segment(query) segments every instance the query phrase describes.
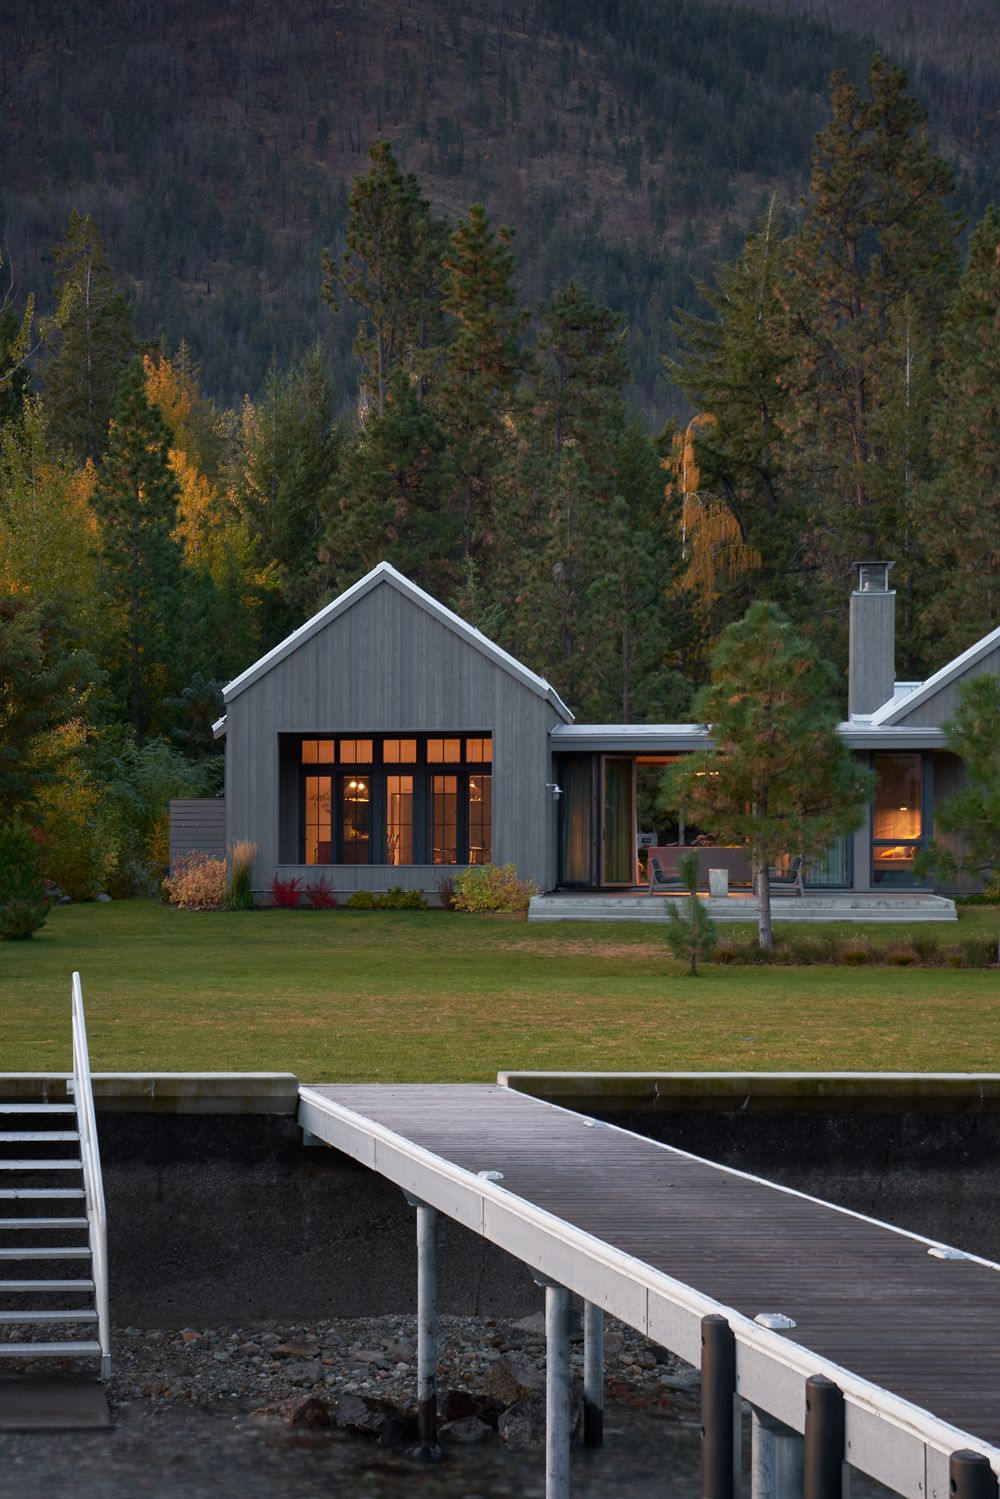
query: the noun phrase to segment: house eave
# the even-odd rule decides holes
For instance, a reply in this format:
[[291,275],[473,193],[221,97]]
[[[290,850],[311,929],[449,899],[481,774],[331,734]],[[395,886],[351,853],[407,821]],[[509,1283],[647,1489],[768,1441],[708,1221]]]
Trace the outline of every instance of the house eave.
[[895,697],[878,709],[872,716],[872,725],[880,727],[895,727],[910,713],[955,680],[959,679],[980,660],[1000,647],[1000,626],[980,639],[905,696],[899,698]]

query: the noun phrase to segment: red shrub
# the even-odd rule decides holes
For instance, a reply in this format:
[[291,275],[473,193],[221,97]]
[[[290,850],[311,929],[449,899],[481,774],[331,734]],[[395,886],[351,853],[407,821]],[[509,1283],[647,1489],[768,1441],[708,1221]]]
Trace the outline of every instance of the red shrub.
[[313,909],[322,910],[336,909],[339,903],[329,887],[327,879],[324,874],[316,884],[307,886],[304,893]]
[[299,905],[302,895],[301,879],[297,876],[287,880],[280,879],[276,873],[272,881],[272,902],[275,907],[286,908],[294,908]]

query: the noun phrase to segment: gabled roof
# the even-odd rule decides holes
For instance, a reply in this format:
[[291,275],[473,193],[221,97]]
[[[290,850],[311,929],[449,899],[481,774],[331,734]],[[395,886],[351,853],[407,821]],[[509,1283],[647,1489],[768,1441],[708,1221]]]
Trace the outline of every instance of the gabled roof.
[[905,696],[901,698],[894,698],[885,704],[872,715],[870,722],[873,727],[885,727],[899,724],[909,713],[932,697],[943,688],[964,676],[967,671],[992,652],[1000,648],[1000,626],[951,661]]
[[[351,587],[332,601],[227,685],[223,692],[224,701],[228,704],[317,633],[379,586],[391,586],[401,594],[525,686],[547,700],[564,721],[572,723],[573,715],[550,684],[407,578],[384,560]],[[213,726],[218,737],[224,730],[223,719]]]

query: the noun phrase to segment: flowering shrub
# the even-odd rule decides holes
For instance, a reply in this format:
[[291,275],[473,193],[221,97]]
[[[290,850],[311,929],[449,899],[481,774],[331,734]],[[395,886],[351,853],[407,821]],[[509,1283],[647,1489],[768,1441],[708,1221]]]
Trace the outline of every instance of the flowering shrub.
[[293,908],[298,907],[303,893],[301,879],[297,876],[283,881],[276,873],[272,881],[272,888],[271,892],[273,905],[280,908]]
[[467,868],[455,881],[454,910],[475,912],[526,912],[531,898],[538,891],[534,881],[519,881],[514,864],[510,863],[500,866],[491,863]]
[[335,909],[339,904],[328,883],[326,875],[320,877],[318,883],[306,887],[304,894],[313,909],[322,910]]
[[186,910],[219,910],[225,907],[227,900],[226,864],[224,859],[214,858],[206,853],[192,853],[182,856],[176,861],[173,873],[162,882],[163,892],[168,902]]

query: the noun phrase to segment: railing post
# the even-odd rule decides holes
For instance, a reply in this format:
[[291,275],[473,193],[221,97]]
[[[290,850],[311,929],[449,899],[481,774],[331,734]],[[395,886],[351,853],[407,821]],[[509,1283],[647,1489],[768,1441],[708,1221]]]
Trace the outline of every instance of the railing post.
[[803,1439],[798,1433],[766,1414],[755,1409],[752,1414],[751,1481],[751,1499],[803,1499]]
[[804,1499],[841,1499],[844,1492],[845,1418],[843,1394],[837,1385],[823,1374],[807,1378],[804,1450]]
[[998,1479],[986,1457],[969,1449],[959,1449],[951,1454],[949,1462],[950,1492],[952,1499],[998,1499]]
[[737,1454],[735,1414],[736,1368],[734,1335],[726,1319],[717,1313],[703,1316],[701,1323],[701,1499],[734,1499],[736,1491],[736,1466]]
[[604,1365],[604,1310],[590,1302],[584,1301],[584,1392],[583,1439],[585,1448],[600,1448],[603,1443]]

